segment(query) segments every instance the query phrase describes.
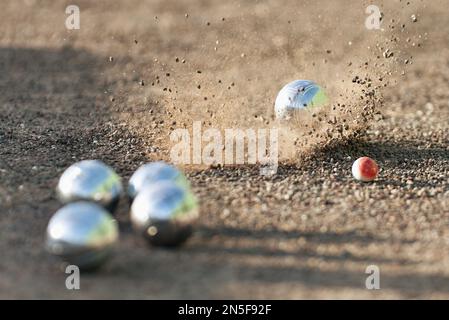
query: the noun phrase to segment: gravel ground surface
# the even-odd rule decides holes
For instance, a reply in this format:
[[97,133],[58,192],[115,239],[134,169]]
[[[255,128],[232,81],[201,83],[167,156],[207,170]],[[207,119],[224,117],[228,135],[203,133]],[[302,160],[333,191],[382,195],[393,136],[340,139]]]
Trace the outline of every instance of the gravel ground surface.
[[[384,15],[381,31],[370,31],[364,27],[366,3],[349,1],[136,1],[76,1],[81,10],[81,29],[69,31],[64,26],[66,1],[22,1],[6,1],[0,14],[0,216],[0,298],[147,298],[151,299],[240,298],[310,299],[349,298],[449,298],[449,33],[447,1],[378,1]],[[354,126],[327,139],[320,133],[339,128],[334,124],[322,126],[308,115],[293,125],[293,138],[299,142],[293,153],[285,151],[276,176],[262,177],[257,166],[214,167],[185,167],[201,205],[201,219],[196,233],[182,248],[169,250],[149,247],[131,231],[125,199],[117,212],[122,236],[113,259],[95,273],[82,274],[80,291],[67,291],[60,262],[46,253],[43,246],[46,224],[60,206],[53,192],[61,172],[75,161],[97,157],[114,167],[126,180],[140,164],[153,159],[169,159],[170,131],[179,127],[191,128],[194,119],[210,127],[274,127],[273,101],[280,87],[296,78],[316,79],[341,105],[334,113],[324,108],[318,112],[325,118],[334,115]],[[377,160],[382,170],[374,183],[361,184],[353,180],[350,167],[356,158],[367,155]],[[378,265],[381,275],[381,290],[365,290],[366,266]],[[376,91],[375,107],[358,120],[368,102],[354,93],[366,93],[369,88]],[[351,81],[355,76],[372,79],[372,87],[359,87]],[[387,48],[396,54],[388,59]]]

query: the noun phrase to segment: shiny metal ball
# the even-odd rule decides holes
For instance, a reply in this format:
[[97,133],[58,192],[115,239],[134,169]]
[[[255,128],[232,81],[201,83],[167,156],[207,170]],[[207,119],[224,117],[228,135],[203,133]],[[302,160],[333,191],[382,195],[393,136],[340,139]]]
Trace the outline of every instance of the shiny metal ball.
[[102,207],[94,203],[82,201],[68,204],[56,212],[50,220],[47,228],[46,245],[47,250],[52,254],[60,257],[64,261],[77,266],[81,269],[91,269],[100,266],[111,254],[113,246],[117,242],[119,233],[117,223],[109,213]]
[[275,102],[275,111],[277,119],[284,119],[286,120],[292,117],[293,113],[298,110],[316,106],[321,106],[327,103],[328,99],[322,88],[312,81],[306,80],[296,80],[285,85],[279,92]]
[[180,244],[189,238],[193,230],[194,225],[198,218],[198,207],[196,199],[188,188],[184,188],[171,181],[164,181],[147,187],[140,191],[134,200],[131,207],[131,220],[133,225],[151,244],[161,246],[175,246]]
[[111,167],[98,160],[85,160],[74,164],[64,171],[57,186],[57,193],[61,202],[68,203],[81,200],[92,201],[106,208],[112,212],[116,208],[123,190],[122,184],[120,178]]
[[128,195],[131,200],[135,198],[138,193],[144,188],[149,185],[157,182],[169,180],[174,182],[184,188],[190,188],[189,183],[183,173],[175,167],[169,164],[162,161],[158,161],[145,164],[138,168],[131,177],[129,182],[128,189]]

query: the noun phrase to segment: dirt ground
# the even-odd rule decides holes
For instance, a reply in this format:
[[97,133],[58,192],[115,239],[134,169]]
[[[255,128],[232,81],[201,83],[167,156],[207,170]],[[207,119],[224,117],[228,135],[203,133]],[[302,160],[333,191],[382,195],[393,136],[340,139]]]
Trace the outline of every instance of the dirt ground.
[[[376,1],[384,14],[381,30],[368,30],[365,25],[367,1],[214,1],[194,0],[168,1],[55,1],[13,0],[1,4],[0,46],[0,298],[211,299],[227,298],[332,299],[449,298],[449,11],[448,1]],[[131,230],[125,199],[117,212],[121,235],[114,257],[95,273],[81,274],[81,290],[71,292],[65,288],[65,275],[58,260],[47,253],[43,247],[46,225],[59,206],[54,190],[60,173],[77,160],[96,158],[114,167],[126,181],[139,164],[156,159],[169,159],[171,129],[192,127],[193,120],[215,128],[275,127],[273,105],[277,92],[285,83],[298,78],[317,80],[339,108],[319,110],[320,117],[336,116],[336,123],[321,124],[309,113],[293,124],[287,138],[299,143],[281,145],[282,160],[275,177],[260,176],[258,166],[215,167],[185,167],[187,173],[201,204],[201,217],[196,234],[179,249],[151,248]],[[382,169],[376,182],[363,184],[353,181],[350,169],[354,159],[363,155],[374,157]],[[78,4],[81,14],[81,30],[67,30],[65,8],[70,4]],[[381,290],[366,290],[366,267],[373,264],[379,266]],[[361,96],[372,89],[376,94],[375,106],[362,116],[368,101]],[[370,78],[368,87],[351,81],[355,77]],[[351,125],[346,130],[337,130],[343,122]],[[386,48],[395,53],[390,58]]]

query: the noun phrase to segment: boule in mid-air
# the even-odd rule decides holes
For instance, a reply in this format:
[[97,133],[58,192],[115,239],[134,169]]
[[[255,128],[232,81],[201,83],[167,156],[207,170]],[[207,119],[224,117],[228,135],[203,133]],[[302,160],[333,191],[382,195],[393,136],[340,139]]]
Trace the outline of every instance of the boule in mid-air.
[[61,202],[66,203],[83,200],[95,202],[109,210],[114,211],[118,203],[123,190],[122,184],[120,178],[111,167],[98,160],[83,160],[72,165],[66,169],[60,178],[57,187],[57,193]]
[[278,94],[275,103],[275,110],[276,118],[283,120],[287,120],[290,119],[295,111],[309,107],[317,106],[321,106],[327,103],[328,99],[322,88],[312,81],[308,80],[296,80],[289,83],[282,88]]
[[66,262],[77,266],[81,269],[92,269],[100,266],[111,254],[113,246],[117,242],[119,233],[117,223],[109,213],[103,207],[91,202],[80,201],[68,204],[57,211],[50,220],[47,228],[46,245],[47,251],[54,255],[59,257]]
[[140,233],[152,244],[158,246],[175,246],[179,245],[189,238],[193,230],[194,225],[198,218],[198,207],[196,198],[191,192],[190,188],[184,188],[172,181],[163,181],[146,187],[137,194],[131,206],[131,220],[134,227]]

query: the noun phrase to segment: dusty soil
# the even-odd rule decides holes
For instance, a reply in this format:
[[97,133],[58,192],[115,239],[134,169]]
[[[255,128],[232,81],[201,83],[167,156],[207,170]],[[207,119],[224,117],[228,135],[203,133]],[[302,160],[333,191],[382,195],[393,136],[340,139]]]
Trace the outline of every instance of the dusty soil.
[[[312,298],[449,298],[449,45],[448,5],[443,1],[378,1],[384,15],[381,31],[367,30],[365,24],[367,3],[348,1],[97,1],[77,0],[81,13],[81,30],[65,29],[67,1],[43,1],[23,0],[4,3],[0,12],[0,212],[0,298]],[[126,180],[140,164],[153,159],[169,159],[171,129],[191,128],[195,119],[213,128],[288,127],[288,142],[281,145],[282,161],[275,177],[262,177],[257,166],[216,167],[185,167],[202,207],[198,231],[182,248],[170,250],[149,247],[131,231],[125,200],[117,213],[122,237],[112,260],[95,273],[82,274],[80,291],[65,290],[65,276],[58,260],[46,254],[43,245],[45,229],[52,214],[60,207],[53,190],[62,171],[76,160],[95,158],[112,165]],[[287,82],[298,78],[315,79],[329,92],[333,104],[312,114],[304,112],[295,122],[281,125],[274,120],[273,104],[277,91]],[[352,179],[350,169],[354,159],[366,155],[375,158],[382,169],[376,182],[362,185]],[[365,290],[366,267],[375,264],[381,269],[381,290]],[[366,93],[373,89],[376,98],[368,99]],[[352,81],[356,75],[364,80],[362,84]],[[320,117],[337,121],[319,123]],[[395,52],[393,57],[384,54],[386,49]]]

